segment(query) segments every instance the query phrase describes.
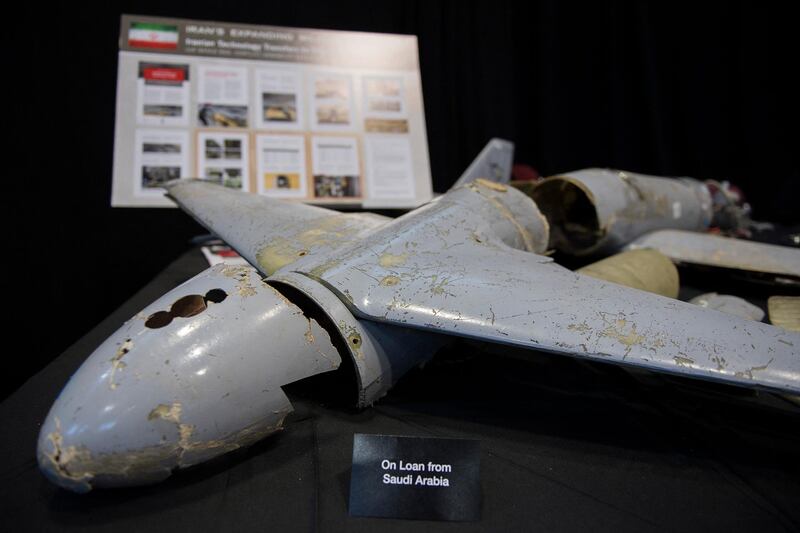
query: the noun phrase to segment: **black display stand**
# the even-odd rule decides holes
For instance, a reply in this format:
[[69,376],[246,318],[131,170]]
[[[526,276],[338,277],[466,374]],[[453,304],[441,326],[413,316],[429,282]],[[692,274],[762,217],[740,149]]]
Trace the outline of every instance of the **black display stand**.
[[[91,351],[127,319],[168,290],[207,267],[197,249],[179,258],[132,298],[0,405],[2,465],[1,528],[8,531],[79,529],[83,531],[383,531],[439,530],[488,531],[800,531],[800,407],[779,396],[646,373],[631,373],[617,367],[540,354],[514,358],[503,348],[489,352],[462,342],[438,355],[423,369],[413,371],[372,408],[360,412],[321,401],[300,390],[291,392],[295,409],[282,433],[205,465],[180,472],[161,484],[133,489],[95,491],[86,495],[71,494],[50,484],[38,471],[34,452],[39,428],[58,392]],[[351,517],[347,514],[353,433],[368,433],[465,438],[481,440],[482,520],[460,524]],[[24,341],[5,356],[25,357]]]

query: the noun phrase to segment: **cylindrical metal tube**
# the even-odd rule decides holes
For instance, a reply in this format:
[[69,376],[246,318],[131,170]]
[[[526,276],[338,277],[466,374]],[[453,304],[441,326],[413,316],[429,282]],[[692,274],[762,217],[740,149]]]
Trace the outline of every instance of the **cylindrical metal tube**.
[[712,202],[707,188],[702,182],[688,178],[664,178],[607,169],[586,169],[546,178],[537,184],[532,194],[534,201],[547,218],[551,227],[550,246],[559,250],[576,256],[617,250],[640,235],[658,229],[670,228],[700,231],[708,227],[712,214]]

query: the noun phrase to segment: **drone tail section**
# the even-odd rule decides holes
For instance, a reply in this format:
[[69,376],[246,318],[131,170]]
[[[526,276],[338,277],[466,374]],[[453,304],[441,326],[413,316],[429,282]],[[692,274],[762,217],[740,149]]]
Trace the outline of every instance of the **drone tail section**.
[[493,138],[487,144],[460,177],[452,187],[453,189],[474,181],[479,178],[498,183],[505,184],[510,183],[513,163],[514,146],[512,142],[503,139]]

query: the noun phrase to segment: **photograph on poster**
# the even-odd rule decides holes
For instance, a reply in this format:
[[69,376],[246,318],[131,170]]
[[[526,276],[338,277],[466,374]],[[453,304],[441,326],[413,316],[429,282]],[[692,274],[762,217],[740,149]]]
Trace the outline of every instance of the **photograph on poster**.
[[240,160],[242,157],[242,141],[239,139],[224,139],[224,155],[225,159],[235,159]]
[[368,107],[368,111],[380,113],[398,113],[402,112],[402,102],[395,100],[370,100]]
[[263,134],[256,136],[257,172],[257,189],[259,194],[275,197],[292,198],[303,198],[307,196],[306,175],[306,161],[305,138],[301,135],[269,135]]
[[358,176],[336,176],[314,175],[314,196],[318,198],[351,198],[360,196]]
[[142,180],[142,188],[151,189],[159,188],[168,181],[181,178],[181,167],[157,166],[143,166],[141,178]]
[[263,120],[266,122],[297,122],[297,98],[295,94],[272,93],[262,93],[262,102]]
[[366,94],[368,98],[402,98],[402,80],[399,78],[379,78],[369,77],[365,79]]
[[225,168],[207,167],[204,172],[205,179],[230,188],[241,189],[243,176],[240,168]]
[[296,173],[286,173],[282,174],[266,173],[264,175],[264,185],[266,189],[275,189],[296,191],[300,191],[300,174]]
[[404,120],[378,119],[374,118],[367,118],[365,121],[365,129],[367,133],[394,133],[405,134],[409,132],[408,121]]
[[349,125],[349,109],[344,105],[337,103],[333,103],[331,104],[318,104],[316,111],[317,121],[319,125]]
[[224,139],[221,144],[218,139],[212,138],[205,138],[205,155],[206,159],[218,159],[222,158],[229,159],[234,159],[238,160],[242,158],[242,143],[241,139],[232,139],[228,138]]
[[315,198],[356,198],[362,195],[360,180],[360,162],[357,138],[348,136],[317,136],[312,138],[312,158],[313,192]]
[[213,139],[206,139],[204,145],[205,143],[205,155],[206,159],[218,159],[222,158],[223,148],[217,140]]
[[205,178],[213,180],[228,187],[249,191],[248,181],[249,171],[248,142],[248,135],[244,133],[212,132],[205,131],[198,133],[197,142],[197,168],[200,175]]
[[137,120],[140,124],[149,125],[172,126],[183,126],[188,125],[189,105],[189,64],[182,64],[138,62],[137,89]]
[[181,153],[181,147],[179,144],[171,143],[152,143],[145,142],[143,145],[143,153],[156,153],[160,152],[165,153]]
[[170,105],[159,105],[145,104],[143,107],[143,115],[146,117],[178,117],[182,116],[184,108],[182,106]]
[[178,130],[158,129],[138,129],[135,136],[136,150],[134,161],[134,175],[138,177],[135,186],[135,195],[140,196],[164,195],[161,186],[166,181],[188,177],[188,136],[186,132]]
[[233,127],[244,128],[248,126],[247,114],[248,110],[246,106],[220,105],[218,104],[200,104],[198,110],[198,117],[200,125],[210,127]]
[[341,76],[339,77],[324,77],[316,79],[314,85],[315,90],[314,97],[317,99],[334,99],[345,100],[349,99],[350,94],[349,89],[349,78]]

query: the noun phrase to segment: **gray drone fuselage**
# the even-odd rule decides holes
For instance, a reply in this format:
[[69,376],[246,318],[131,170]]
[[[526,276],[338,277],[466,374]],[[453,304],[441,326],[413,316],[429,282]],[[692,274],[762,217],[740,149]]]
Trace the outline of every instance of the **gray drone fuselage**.
[[[546,256],[550,225],[531,199],[510,187],[484,180],[470,182],[397,219],[346,214],[239,193],[193,179],[170,184],[168,193],[188,212],[238,250],[254,267],[216,266],[175,288],[128,321],[87,359],[59,396],[42,427],[38,447],[39,466],[52,481],[71,490],[150,483],[167,477],[174,469],[196,464],[252,442],[278,430],[292,407],[281,386],[338,368],[344,357],[352,361],[358,382],[358,405],[367,406],[382,396],[407,370],[431,357],[446,341],[460,337],[781,392],[800,393],[800,335],[776,327],[595,279],[563,268]],[[292,290],[303,297],[291,302]]]

